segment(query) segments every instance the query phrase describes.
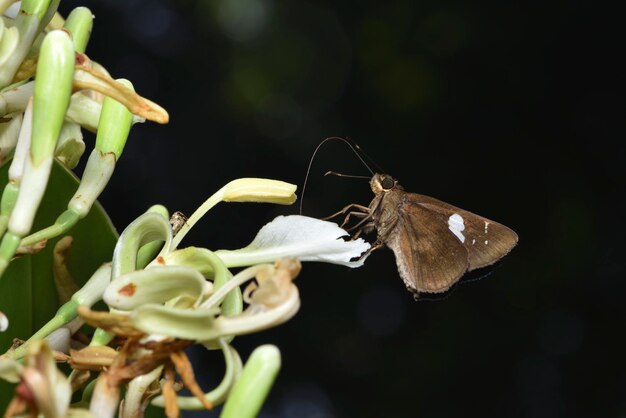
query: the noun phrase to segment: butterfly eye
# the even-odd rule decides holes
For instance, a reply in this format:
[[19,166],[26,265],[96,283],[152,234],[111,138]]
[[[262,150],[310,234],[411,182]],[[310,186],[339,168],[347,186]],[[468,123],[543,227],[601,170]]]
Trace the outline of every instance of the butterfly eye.
[[395,186],[395,182],[392,178],[388,177],[382,178],[381,185],[384,190],[388,190],[393,188]]

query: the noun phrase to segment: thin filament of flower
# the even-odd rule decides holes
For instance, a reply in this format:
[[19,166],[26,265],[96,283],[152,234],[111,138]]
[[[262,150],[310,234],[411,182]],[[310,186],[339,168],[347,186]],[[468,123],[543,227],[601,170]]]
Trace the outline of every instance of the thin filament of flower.
[[235,275],[232,279],[228,281],[204,302],[198,308],[210,308],[217,305],[235,288],[256,276],[261,271],[272,266],[268,264],[263,264],[261,265],[252,266]]
[[212,208],[218,203],[222,201],[224,191],[224,187],[223,187],[211,196],[200,206],[194,212],[183,225],[174,237],[169,249],[164,248],[161,255],[168,252],[174,251],[178,246],[184,237],[195,224]]

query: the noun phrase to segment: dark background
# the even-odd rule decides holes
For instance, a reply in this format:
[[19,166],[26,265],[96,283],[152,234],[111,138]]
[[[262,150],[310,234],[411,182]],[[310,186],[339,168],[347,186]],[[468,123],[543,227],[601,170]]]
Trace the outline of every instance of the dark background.
[[[150,123],[135,126],[116,172],[101,201],[120,230],[155,202],[189,215],[207,197],[231,179],[249,176],[275,178],[298,184],[300,200],[305,172],[315,146],[328,136],[349,136],[409,191],[431,195],[510,226],[520,235],[520,243],[489,278],[459,286],[446,300],[416,303],[405,290],[389,249],[373,254],[362,269],[307,263],[297,281],[303,308],[284,326],[234,341],[244,360],[258,344],[273,343],[282,349],[283,367],[261,417],[626,417],[626,363],[621,335],[624,331],[624,203],[624,96],[617,91],[624,73],[617,63],[623,53],[620,14],[601,3],[588,1],[513,2],[466,1],[322,2],[256,0],[186,1],[64,1],[59,9],[66,14],[75,6],[87,5],[97,17],[87,53],[117,77],[130,78],[139,93],[165,106],[172,119],[166,127]],[[366,181],[322,176],[327,170],[364,175],[369,174],[346,145],[331,141],[317,153],[306,189],[303,213],[323,217],[352,202],[368,204],[372,196]],[[261,226],[278,215],[298,213],[298,207],[223,203],[210,212],[183,243],[215,249],[243,247]],[[220,353],[198,350],[193,352],[203,387],[210,388],[221,376]]]

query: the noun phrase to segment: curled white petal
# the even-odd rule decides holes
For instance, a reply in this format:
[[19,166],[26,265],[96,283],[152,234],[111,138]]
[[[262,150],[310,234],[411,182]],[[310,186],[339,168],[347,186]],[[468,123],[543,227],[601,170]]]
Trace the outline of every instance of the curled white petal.
[[164,335],[171,337],[199,341],[203,343],[208,343],[222,337],[234,335],[241,335],[256,332],[276,326],[285,322],[296,314],[300,306],[299,293],[296,286],[292,285],[288,297],[283,303],[273,308],[251,312],[246,312],[232,317],[218,316],[219,311],[214,308],[204,308],[192,310],[188,309],[177,309],[155,304],[146,304],[134,310],[131,314],[131,320],[136,328],[149,334]]
[[298,215],[279,216],[261,228],[254,240],[247,247],[237,250],[220,250],[214,253],[219,256],[227,267],[236,267],[271,262],[284,257],[295,257],[303,261],[316,261],[343,265],[354,268],[362,265],[366,257],[360,258],[362,254],[370,248],[370,244],[360,238],[355,240],[349,240],[349,234],[335,223]]
[[103,300],[109,307],[121,310],[131,310],[148,303],[162,303],[179,296],[187,296],[196,301],[200,299],[204,291],[208,289],[204,277],[197,270],[184,266],[160,266],[144,270],[139,270],[124,274],[111,282],[105,290],[103,296]]

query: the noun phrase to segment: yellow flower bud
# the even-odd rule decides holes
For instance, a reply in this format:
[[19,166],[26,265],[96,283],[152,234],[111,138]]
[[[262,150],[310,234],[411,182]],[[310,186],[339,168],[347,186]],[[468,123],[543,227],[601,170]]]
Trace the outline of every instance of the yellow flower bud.
[[287,205],[295,202],[298,197],[294,194],[298,186],[285,182],[276,180],[257,178],[242,178],[231,181],[224,187],[222,200],[228,202],[259,202],[281,204]]

